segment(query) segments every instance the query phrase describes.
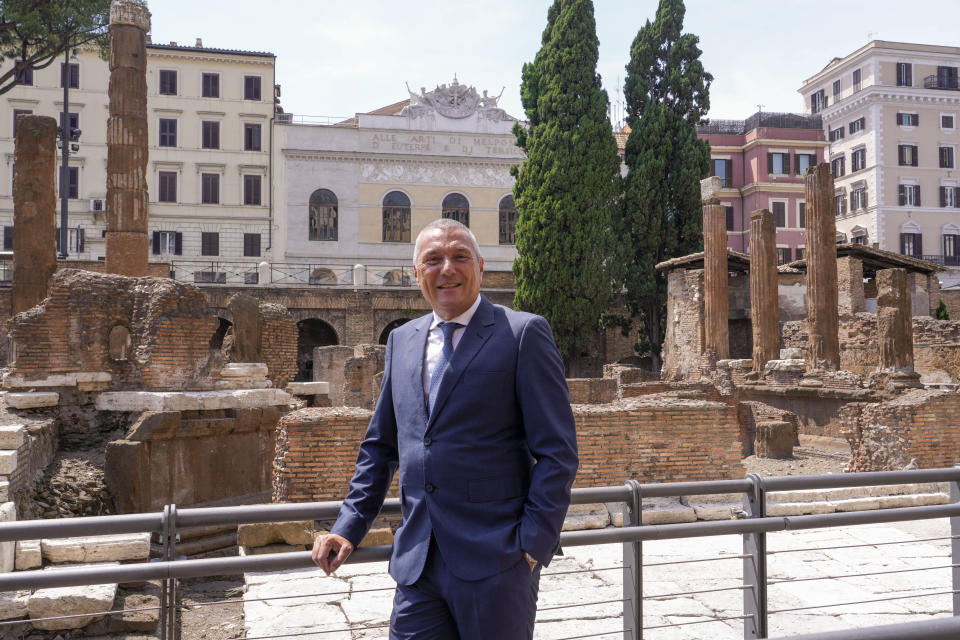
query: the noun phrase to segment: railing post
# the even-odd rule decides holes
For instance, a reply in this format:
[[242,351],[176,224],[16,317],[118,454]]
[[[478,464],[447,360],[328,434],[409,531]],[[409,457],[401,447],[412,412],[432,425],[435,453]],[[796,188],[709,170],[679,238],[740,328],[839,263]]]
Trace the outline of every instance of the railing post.
[[[952,584],[953,594],[952,600],[953,604],[953,616],[960,616],[960,516],[950,517],[951,543]],[[960,502],[960,481],[955,480],[950,483],[950,503],[953,504]],[[954,468],[960,469],[960,464],[956,464]]]
[[[642,640],[643,634],[642,591],[642,541],[623,543],[623,574],[624,640]],[[631,490],[631,498],[627,505],[627,511],[624,515],[624,526],[638,527],[642,525],[642,500],[639,481],[632,479],[625,484]]]
[[[743,589],[744,605],[743,616],[749,616],[744,619],[744,640],[753,640],[767,637],[768,631],[766,533],[744,533],[743,538],[743,551],[744,557],[743,569],[744,591]],[[766,516],[766,503],[763,479],[756,474],[750,474],[746,477],[753,483],[752,491],[744,495],[744,507],[748,518],[761,518]]]
[[[160,614],[160,640],[180,640],[180,617],[178,609],[178,578],[166,578],[161,581]],[[177,510],[175,503],[164,507],[162,540],[163,554],[162,561],[169,562],[175,560],[175,547],[178,537],[176,520]]]

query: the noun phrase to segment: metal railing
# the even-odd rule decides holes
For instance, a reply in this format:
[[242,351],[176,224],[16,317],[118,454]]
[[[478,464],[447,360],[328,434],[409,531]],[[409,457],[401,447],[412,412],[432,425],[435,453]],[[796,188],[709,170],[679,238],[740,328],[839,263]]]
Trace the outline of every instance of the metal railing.
[[815,130],[822,129],[822,117],[818,115],[807,115],[790,113],[770,112],[758,112],[743,120],[714,119],[704,124],[697,125],[697,133],[702,134],[717,134],[742,135],[752,130],[763,127],[774,128]]
[[275,122],[278,124],[291,124],[304,125],[325,126],[346,125],[354,116],[322,116],[302,115],[290,113],[281,113],[276,116]]
[[928,89],[949,90],[960,91],[960,85],[957,76],[947,77],[940,77],[935,74],[926,76],[923,80],[923,88]]
[[[948,469],[765,478],[753,475],[741,480],[642,484],[632,480],[622,487],[574,489],[573,504],[625,502],[624,527],[564,532],[560,538],[564,547],[621,543],[623,550],[622,572],[623,598],[558,605],[539,610],[622,603],[622,629],[567,638],[623,636],[624,640],[640,640],[648,630],[742,619],[744,639],[768,638],[768,616],[789,612],[926,596],[951,594],[954,617],[960,615],[960,466]],[[303,520],[331,520],[338,514],[340,502],[179,509],[172,504],[159,513],[0,523],[0,542],[139,532],[159,532],[163,551],[159,561],[135,564],[0,573],[0,591],[156,580],[161,583],[160,618],[160,637],[165,640],[179,638],[180,605],[177,584],[178,579],[259,571],[280,571],[313,567],[309,551],[250,556],[184,560],[173,557],[180,528]],[[770,608],[767,588],[788,581],[768,579],[767,560],[773,554],[907,543],[886,540],[842,547],[767,551],[767,534],[778,532],[931,519],[950,518],[951,563],[945,566],[809,577],[803,580],[825,580],[934,569],[950,568],[952,583],[923,594],[886,594],[883,598],[778,609]],[[772,492],[932,482],[950,482],[950,504],[869,511],[774,517],[767,515],[767,495]],[[742,559],[742,583],[732,586],[643,596],[643,568],[722,559]],[[743,510],[739,519],[641,526],[641,515],[645,498],[743,493]],[[734,590],[742,592],[742,613],[735,615],[714,615],[707,619],[643,626],[643,602]],[[727,535],[742,535],[743,554],[728,557],[644,563],[643,542]],[[881,628],[803,635],[804,640],[852,640],[862,638],[932,639],[960,637],[960,617]],[[358,563],[387,560],[390,549],[386,546],[357,548],[347,562]],[[399,516],[399,500],[387,500],[381,514]],[[335,629],[297,635],[324,637]],[[332,594],[297,594],[297,598]],[[208,604],[235,604],[234,600]],[[1,622],[0,636],[4,626],[15,623]],[[122,611],[102,612],[112,616]]]
[[170,263],[170,277],[178,281],[201,285],[250,286],[282,286],[301,287],[305,286],[378,287],[416,287],[416,282],[412,265],[356,265],[352,266],[309,263],[284,263],[176,260]]
[[947,266],[960,266],[960,256],[954,255],[929,255],[925,254],[921,256],[915,256],[927,261],[933,262],[940,265]]

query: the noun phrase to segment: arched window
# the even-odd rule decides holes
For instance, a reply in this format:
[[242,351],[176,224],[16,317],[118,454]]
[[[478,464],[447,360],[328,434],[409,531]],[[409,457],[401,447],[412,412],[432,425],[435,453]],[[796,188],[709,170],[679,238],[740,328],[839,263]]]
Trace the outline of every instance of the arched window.
[[508,195],[501,199],[499,206],[499,244],[515,244],[516,240],[515,236],[517,217],[517,212],[512,195]]
[[309,241],[336,241],[338,233],[338,200],[335,194],[330,190],[322,188],[312,192],[309,203]]
[[410,200],[404,193],[397,191],[392,191],[383,198],[382,218],[383,242],[410,242]]
[[442,203],[442,217],[455,220],[469,227],[469,203],[464,195],[457,193],[452,193],[445,197]]

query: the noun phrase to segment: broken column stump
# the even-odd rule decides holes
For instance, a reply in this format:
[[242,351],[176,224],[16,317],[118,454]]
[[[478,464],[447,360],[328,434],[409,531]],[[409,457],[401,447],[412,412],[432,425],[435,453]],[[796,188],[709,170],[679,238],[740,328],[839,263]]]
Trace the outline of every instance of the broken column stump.
[[879,361],[878,372],[885,380],[874,377],[877,381],[890,383],[897,387],[908,386],[920,386],[919,376],[914,369],[912,306],[908,272],[901,268],[878,270],[876,276],[878,294],[877,301],[877,328],[879,347]]
[[753,340],[753,371],[758,375],[762,374],[767,361],[779,359],[780,330],[779,325],[779,300],[776,243],[776,228],[772,213],[767,208],[751,212],[750,233],[751,261],[750,266],[750,285]]
[[834,183],[829,164],[821,163],[807,171],[805,178],[806,218],[806,254],[807,316],[809,348],[807,366],[808,370],[838,369],[840,364],[839,340],[838,284],[835,217],[834,210]]
[[32,308],[41,302],[47,295],[49,279],[56,270],[56,205],[55,182],[57,122],[52,117],[25,115],[17,118],[14,161],[16,168],[13,187],[14,213],[14,268],[12,290],[12,313],[16,314]]
[[719,360],[729,358],[729,273],[727,253],[726,220],[725,208],[721,205],[716,195],[720,187],[720,178],[712,177],[701,181],[704,247],[704,280],[705,286],[704,311],[705,346],[707,352]]
[[793,457],[793,448],[795,440],[795,428],[790,422],[782,421],[767,421],[757,423],[754,447],[755,453],[758,457],[781,459]]
[[106,206],[107,219],[105,268],[108,273],[139,277],[148,275],[149,240],[148,235],[148,190],[147,186],[148,138],[146,71],[146,35],[150,27],[150,12],[144,5],[127,0],[114,0],[110,8],[109,113],[107,129],[107,173]]

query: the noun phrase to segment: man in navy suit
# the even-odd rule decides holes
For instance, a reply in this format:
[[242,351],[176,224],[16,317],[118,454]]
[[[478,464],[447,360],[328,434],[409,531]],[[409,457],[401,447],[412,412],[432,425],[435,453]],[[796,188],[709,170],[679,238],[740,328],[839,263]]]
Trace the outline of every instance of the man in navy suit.
[[545,319],[492,304],[479,294],[484,261],[474,234],[461,223],[442,218],[422,229],[414,249],[415,279],[434,312],[397,328],[389,335],[380,397],[360,449],[350,490],[331,533],[316,540],[312,559],[328,573],[336,570],[363,538],[379,512],[395,471],[399,471],[399,487],[403,518],[395,536],[389,571],[397,583],[390,632],[390,639],[530,639],[533,632],[540,568],[548,564],[556,550],[578,463],[575,430],[561,359]]

